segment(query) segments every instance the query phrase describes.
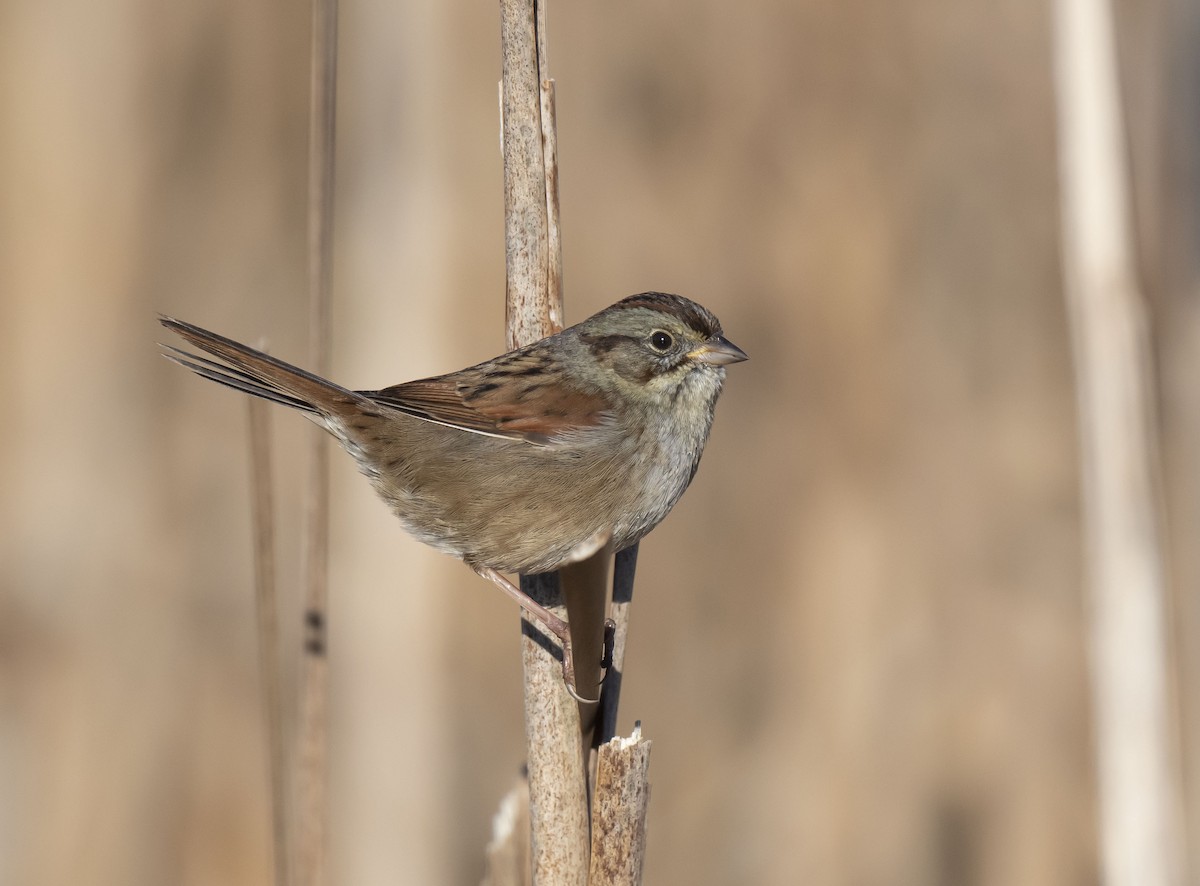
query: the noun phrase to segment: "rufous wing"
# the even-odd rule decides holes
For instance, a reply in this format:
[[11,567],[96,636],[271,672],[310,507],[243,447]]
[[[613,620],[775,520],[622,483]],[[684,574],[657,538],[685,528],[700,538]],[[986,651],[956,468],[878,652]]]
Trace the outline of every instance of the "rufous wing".
[[610,404],[604,396],[562,383],[560,374],[544,355],[517,353],[481,366],[442,376],[414,381],[371,392],[362,392],[374,401],[418,418],[471,432],[544,444],[563,441],[608,424],[612,416]]

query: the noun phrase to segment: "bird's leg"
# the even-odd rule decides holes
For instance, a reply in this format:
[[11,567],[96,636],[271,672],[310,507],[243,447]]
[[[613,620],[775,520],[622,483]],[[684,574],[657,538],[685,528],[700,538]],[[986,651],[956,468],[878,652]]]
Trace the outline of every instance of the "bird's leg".
[[493,568],[472,566],[475,572],[482,577],[492,582],[534,616],[551,633],[558,638],[562,646],[562,664],[563,678],[568,692],[577,702],[585,704],[595,704],[599,699],[588,699],[581,696],[576,689],[569,624],[538,603]]

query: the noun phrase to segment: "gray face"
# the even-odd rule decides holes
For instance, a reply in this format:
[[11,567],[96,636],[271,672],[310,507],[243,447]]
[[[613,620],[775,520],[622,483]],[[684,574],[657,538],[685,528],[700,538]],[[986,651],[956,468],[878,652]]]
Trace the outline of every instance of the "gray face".
[[717,395],[724,377],[724,370],[708,350],[715,341],[725,345],[717,318],[698,305],[683,298],[657,293],[648,293],[626,299],[575,328],[580,339],[596,362],[610,372],[630,392],[636,389],[658,405],[681,406],[680,398],[693,402],[694,407]]

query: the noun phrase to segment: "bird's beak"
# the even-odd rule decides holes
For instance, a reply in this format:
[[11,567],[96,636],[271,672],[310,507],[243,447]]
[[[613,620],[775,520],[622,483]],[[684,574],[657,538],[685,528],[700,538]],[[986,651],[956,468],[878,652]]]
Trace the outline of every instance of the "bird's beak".
[[718,335],[710,339],[687,355],[691,358],[709,364],[718,366],[745,361],[749,359],[747,354],[738,347],[723,337]]

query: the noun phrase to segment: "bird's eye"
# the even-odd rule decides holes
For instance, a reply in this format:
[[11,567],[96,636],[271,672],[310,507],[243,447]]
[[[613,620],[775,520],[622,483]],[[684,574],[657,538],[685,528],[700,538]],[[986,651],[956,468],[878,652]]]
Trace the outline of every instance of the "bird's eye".
[[668,351],[674,344],[674,338],[668,333],[660,330],[652,333],[649,340],[651,347],[657,351],[664,353]]

